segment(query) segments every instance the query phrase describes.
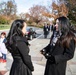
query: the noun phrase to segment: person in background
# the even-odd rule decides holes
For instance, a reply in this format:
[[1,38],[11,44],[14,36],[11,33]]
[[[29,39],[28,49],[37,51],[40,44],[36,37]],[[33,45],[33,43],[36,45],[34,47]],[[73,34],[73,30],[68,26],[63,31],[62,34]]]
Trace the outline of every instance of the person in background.
[[50,32],[50,26],[51,25],[47,24],[48,31],[48,35]]
[[70,23],[68,19],[66,17],[62,16],[62,17],[57,18],[58,22],[58,26],[57,26],[59,33],[57,34],[55,34],[57,36],[54,36],[54,33],[53,33],[51,37],[50,42],[47,46],[40,51],[42,55],[43,54],[47,60],[46,65],[45,71],[44,75],[66,75],[66,71],[67,61],[73,58],[74,56],[75,49],[76,39],[74,32],[70,29]]
[[29,51],[29,45],[25,36],[26,32],[26,29],[27,25],[25,21],[20,19],[18,19],[16,20],[12,23],[11,28],[9,32],[7,38],[6,36],[6,40],[7,40],[5,44],[6,46],[6,47],[11,54],[13,58],[13,62],[11,67],[10,74],[8,75],[32,75],[32,71],[34,71],[34,68],[31,60],[31,56],[29,54],[30,49]]
[[6,33],[4,32],[1,33],[0,44],[0,50],[2,54],[2,57],[1,62],[5,63],[6,62],[6,58],[7,50],[5,44],[6,37]]
[[47,38],[48,32],[49,32],[48,25],[45,23],[43,27],[44,34],[44,38]]

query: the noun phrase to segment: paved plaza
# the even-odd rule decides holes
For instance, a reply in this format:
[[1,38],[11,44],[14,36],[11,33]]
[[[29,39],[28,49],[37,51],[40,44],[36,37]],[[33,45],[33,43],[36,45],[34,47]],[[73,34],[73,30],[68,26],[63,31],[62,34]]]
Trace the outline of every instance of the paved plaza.
[[[46,60],[40,53],[40,50],[46,46],[49,42],[50,39],[49,38],[45,39],[44,40],[43,35],[40,35],[38,38],[34,39],[31,41],[30,42],[31,46],[30,47],[30,54],[32,57],[32,59],[34,67],[35,71],[34,69],[33,75],[44,75],[45,68]],[[0,72],[1,70],[0,75],[9,75],[10,68],[13,60],[10,53],[8,53],[7,56],[7,63],[6,64],[4,63],[0,63]],[[72,60],[68,61],[67,70],[66,75],[76,75],[76,51],[74,57]],[[2,73],[4,74],[1,74]]]

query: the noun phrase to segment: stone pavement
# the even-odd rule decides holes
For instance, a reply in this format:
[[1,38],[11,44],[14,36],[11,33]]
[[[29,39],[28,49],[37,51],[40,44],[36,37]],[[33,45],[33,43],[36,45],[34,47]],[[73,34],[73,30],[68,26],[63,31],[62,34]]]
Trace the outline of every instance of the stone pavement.
[[[32,56],[32,61],[33,61],[34,67],[35,70],[34,70],[33,75],[44,75],[45,65],[46,64],[46,59],[40,54],[40,50],[46,46],[49,43],[49,38],[48,39],[45,39],[43,38],[43,35],[41,35],[41,36],[31,41],[30,41],[31,46],[30,46],[30,54]],[[67,65],[67,72],[66,72],[66,75],[76,75],[76,52],[75,52],[75,55],[74,58],[72,60],[68,61],[68,65]],[[12,63],[12,57],[11,57],[11,54],[7,54],[7,63],[5,64],[4,63],[0,63],[0,71],[3,71],[6,72],[5,74],[2,75],[9,75],[9,71],[10,71],[11,63]],[[6,71],[7,71],[7,72]]]

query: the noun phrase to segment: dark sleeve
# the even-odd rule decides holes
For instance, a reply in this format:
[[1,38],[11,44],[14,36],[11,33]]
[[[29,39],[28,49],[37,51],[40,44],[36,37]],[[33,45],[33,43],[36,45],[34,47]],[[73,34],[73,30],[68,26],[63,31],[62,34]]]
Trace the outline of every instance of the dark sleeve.
[[69,48],[66,48],[63,54],[59,55],[55,55],[55,57],[54,55],[56,63],[62,62],[72,59],[74,55],[75,48],[75,44],[74,40],[71,40]]
[[25,42],[21,41],[18,41],[17,44],[17,46],[21,55],[24,62],[27,67],[32,71],[34,70],[34,68],[31,60],[31,56],[29,54],[28,49],[29,49]]
[[47,46],[42,49],[45,49],[46,53],[48,53],[50,49],[50,44],[47,45]]
[[49,44],[45,47],[43,48],[47,51],[45,52],[48,53],[51,47],[51,45],[50,47],[51,41],[53,37],[54,33],[53,33],[50,39],[50,40]]

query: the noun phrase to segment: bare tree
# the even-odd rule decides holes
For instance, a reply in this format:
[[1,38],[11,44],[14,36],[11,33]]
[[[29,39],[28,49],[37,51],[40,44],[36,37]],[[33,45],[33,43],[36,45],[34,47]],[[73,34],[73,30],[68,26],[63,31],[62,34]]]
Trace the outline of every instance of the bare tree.
[[69,9],[68,12],[69,10],[68,14],[68,18],[73,22],[71,23],[75,23],[76,25],[76,0],[66,0],[65,3],[65,4],[68,8]]
[[0,2],[0,15],[1,15],[5,14],[6,6],[6,2],[2,2],[1,4]]
[[30,14],[30,20],[31,20],[37,23],[37,24],[44,19],[43,17],[43,13],[46,12],[48,12],[47,8],[44,6],[39,5],[35,5],[29,9],[30,11],[29,16]]
[[10,16],[12,19],[15,15],[16,17],[17,8],[16,4],[15,4],[11,1],[7,1],[9,2],[4,2],[0,3],[0,13],[1,15]]
[[17,7],[15,4],[14,5],[12,1],[8,1],[7,3],[6,12],[7,10],[7,15],[11,15],[16,14],[17,10],[16,6]]
[[21,19],[26,19],[26,15],[25,17],[26,14],[24,13],[20,13],[19,16]]
[[60,3],[59,5],[55,3],[52,3],[52,11],[51,15],[55,18],[59,17],[60,16],[66,16],[67,18],[68,13],[68,9],[64,3]]

